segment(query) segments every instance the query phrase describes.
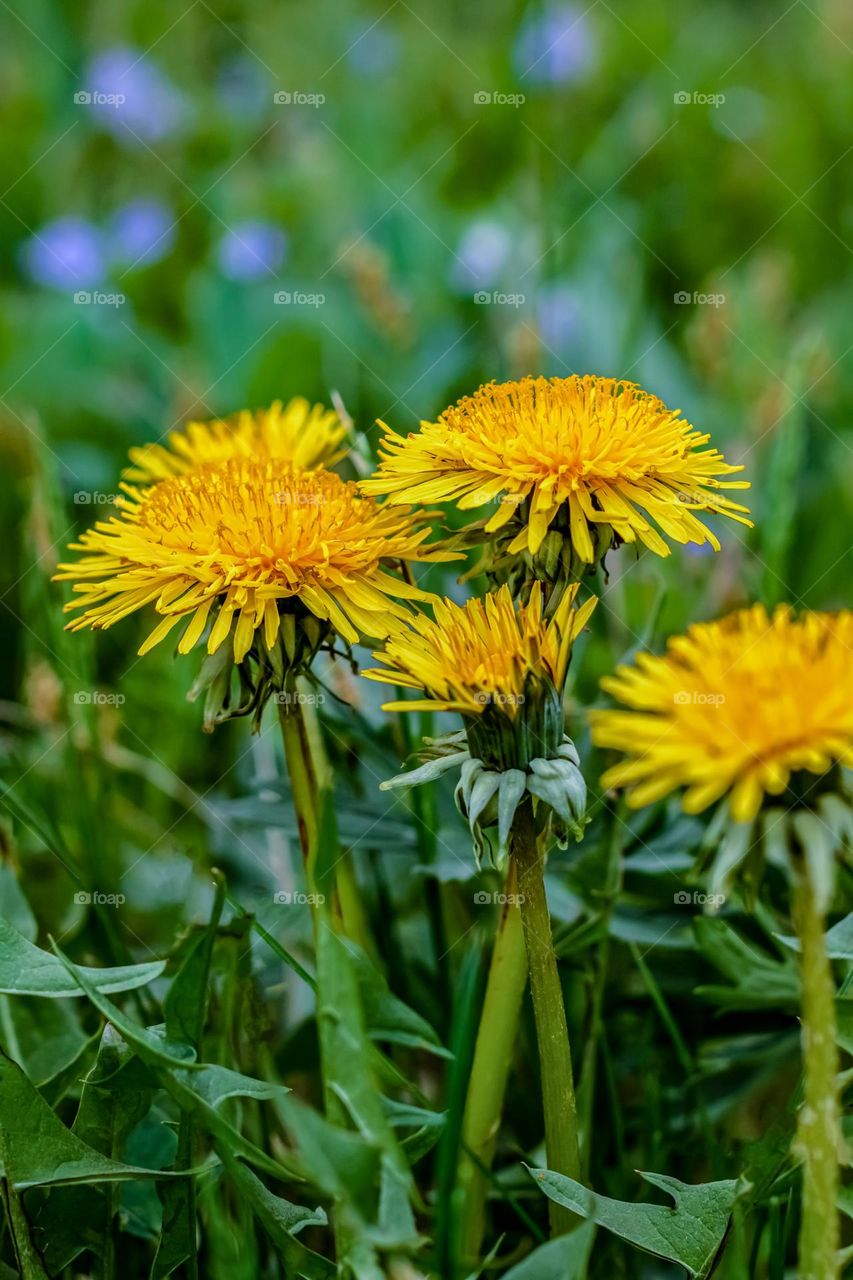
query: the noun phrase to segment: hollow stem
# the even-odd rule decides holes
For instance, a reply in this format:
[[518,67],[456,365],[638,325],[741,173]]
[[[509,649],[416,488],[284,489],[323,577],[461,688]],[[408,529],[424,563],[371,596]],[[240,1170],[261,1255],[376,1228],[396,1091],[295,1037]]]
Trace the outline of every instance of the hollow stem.
[[285,706],[280,704],[278,710],[286,763],[296,816],[300,845],[302,850],[309,890],[313,890],[318,828],[317,787],[307,730],[301,705],[297,702]]
[[802,1045],[804,1076],[804,1098],[798,1121],[798,1141],[803,1160],[803,1197],[799,1244],[799,1275],[802,1280],[838,1280],[839,1225],[837,1208],[840,1111],[838,1089],[839,1056],[836,1037],[835,988],[824,939],[825,923],[807,867],[803,869],[796,891],[795,912],[801,948]]
[[[573,1078],[571,1051],[562,990],[552,941],[551,926],[544,883],[544,851],[539,848],[531,804],[527,800],[516,810],[510,858],[515,862],[539,1053],[544,1116],[547,1165],[550,1170],[578,1180],[580,1175],[578,1120]],[[549,1206],[552,1237],[565,1233],[577,1222],[570,1210],[550,1201]]]
[[462,1154],[458,1179],[463,1198],[462,1259],[467,1266],[476,1266],[483,1237],[488,1180],[486,1175],[493,1159],[518,1027],[520,1008],[527,977],[527,962],[518,897],[516,865],[511,863],[505,885],[506,900],[503,904],[492,954],[467,1092],[462,1129]]

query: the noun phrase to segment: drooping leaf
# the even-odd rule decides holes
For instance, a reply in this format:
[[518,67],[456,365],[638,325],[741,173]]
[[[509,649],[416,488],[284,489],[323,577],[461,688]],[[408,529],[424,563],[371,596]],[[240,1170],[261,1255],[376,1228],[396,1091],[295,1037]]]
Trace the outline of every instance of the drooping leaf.
[[[31,943],[6,920],[0,917],[0,993],[60,998],[79,997],[84,993],[58,958]],[[162,973],[165,966],[164,962],[156,961],[135,965],[106,968],[81,967],[81,971],[97,990],[108,993],[116,993],[131,990],[147,984]]]
[[326,1225],[326,1213],[320,1207],[312,1210],[296,1205],[275,1195],[245,1166],[226,1152],[222,1152],[222,1157],[231,1180],[242,1198],[247,1202],[276,1249],[284,1265],[284,1274],[309,1280],[331,1280],[336,1274],[336,1267],[332,1262],[306,1247],[295,1237],[305,1226]]
[[696,1185],[686,1184],[666,1175],[640,1172],[642,1178],[671,1195],[675,1208],[654,1204],[622,1202],[598,1195],[574,1180],[546,1169],[530,1169],[531,1176],[548,1198],[612,1232],[621,1238],[654,1255],[681,1264],[694,1280],[704,1280],[712,1266],[726,1232],[737,1191],[737,1182],[732,1180]]
[[117,1029],[123,1038],[135,1048],[147,1065],[154,1063],[172,1067],[190,1068],[195,1067],[195,1051],[186,1043],[170,1041],[156,1029],[139,1027],[97,987],[84,967],[74,965],[58,948],[53,946],[59,961],[72,981],[76,983],[82,993],[86,994],[105,1019]]
[[198,1069],[191,1071],[177,1071],[172,1074],[191,1089],[205,1106],[215,1110],[225,1099],[241,1096],[258,1100],[268,1100],[280,1097],[290,1092],[287,1087],[259,1080],[216,1064],[201,1064]]

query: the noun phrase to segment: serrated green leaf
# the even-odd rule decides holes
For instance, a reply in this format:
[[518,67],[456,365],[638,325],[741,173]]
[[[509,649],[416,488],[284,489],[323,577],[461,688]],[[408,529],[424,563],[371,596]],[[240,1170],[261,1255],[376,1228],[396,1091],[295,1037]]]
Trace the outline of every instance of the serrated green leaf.
[[[149,1109],[156,1083],[113,1029],[108,1024],[104,1029],[96,1061],[85,1079],[78,1109],[72,1129],[74,1135],[104,1156],[112,1156],[122,1148],[128,1135]],[[44,1241],[44,1258],[52,1273],[58,1273],[86,1249],[100,1255],[105,1235],[110,1229],[110,1204],[106,1192],[99,1186],[77,1185],[52,1188],[40,1208],[34,1223],[37,1242]]]
[[324,1226],[327,1222],[326,1213],[320,1208],[312,1210],[291,1203],[271,1193],[257,1177],[239,1161],[223,1151],[225,1167],[240,1196],[248,1203],[266,1233],[276,1248],[284,1265],[284,1274],[309,1280],[330,1280],[338,1273],[334,1263],[309,1249],[295,1237],[306,1226]]
[[735,1179],[696,1185],[686,1184],[666,1175],[640,1172],[642,1178],[668,1193],[676,1204],[674,1208],[659,1205],[622,1202],[598,1195],[574,1180],[545,1169],[529,1169],[530,1175],[548,1198],[612,1232],[621,1238],[654,1255],[681,1264],[694,1280],[704,1280],[712,1266],[726,1232],[738,1185]]
[[214,875],[216,890],[210,920],[193,938],[163,1002],[164,1017],[167,1037],[171,1040],[188,1044],[197,1052],[204,1024],[208,995],[210,964],[215,938],[225,899],[225,889],[222,877],[217,871]]
[[[257,1167],[278,1178],[294,1176],[294,1171],[271,1157],[248,1140],[218,1112],[215,1102],[211,1103],[205,1095],[218,1090],[217,1082],[226,1078],[233,1095],[235,1078],[246,1082],[246,1087],[253,1091],[261,1083],[211,1064],[202,1064],[175,1055],[175,1050],[188,1047],[171,1045],[150,1029],[139,1027],[90,984],[81,971],[65,958],[61,956],[63,962],[76,977],[94,1005],[134,1049],[144,1064],[156,1072],[159,1081],[183,1111],[189,1112],[206,1131],[236,1154],[242,1156]],[[194,1082],[198,1075],[200,1083],[197,1091]],[[261,1084],[263,1090],[272,1087]],[[280,1094],[286,1091],[282,1088],[276,1091]]]
[[62,1123],[17,1065],[0,1050],[0,1173],[17,1191],[36,1186],[95,1182],[161,1176],[159,1172],[125,1164],[105,1157],[80,1139]]
[[379,1183],[380,1153],[377,1147],[366,1142],[360,1135],[333,1125],[292,1093],[279,1102],[277,1108],[296,1150],[299,1170],[323,1193],[332,1199],[347,1202],[363,1221],[369,1221],[372,1209],[372,1189]]
[[771,959],[766,953],[740,936],[732,927],[719,918],[702,916],[694,918],[693,927],[699,948],[710,962],[731,981],[729,986],[709,985],[697,987],[696,994],[725,1010],[776,1009],[797,1009],[799,1000],[799,980],[793,958],[789,961]]
[[391,1123],[396,1128],[414,1127],[442,1128],[446,1120],[446,1113],[431,1110],[411,1104],[399,1102],[391,1098],[383,1097],[382,1104]]
[[368,1033],[373,1040],[402,1044],[448,1058],[450,1054],[442,1045],[437,1034],[431,1025],[390,991],[387,981],[362,951],[348,941],[347,945],[358,984]]

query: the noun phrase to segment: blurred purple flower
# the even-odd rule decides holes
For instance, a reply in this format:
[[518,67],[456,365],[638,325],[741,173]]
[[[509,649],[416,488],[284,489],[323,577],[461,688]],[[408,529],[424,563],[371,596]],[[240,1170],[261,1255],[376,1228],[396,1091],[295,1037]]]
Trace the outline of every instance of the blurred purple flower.
[[352,70],[364,75],[374,75],[392,69],[399,60],[399,41],[395,33],[388,30],[378,22],[371,26],[353,25],[348,31],[345,57]]
[[174,133],[181,126],[186,114],[186,104],[183,96],[156,64],[135,48],[128,46],[117,46],[100,52],[90,61],[84,82],[85,88],[76,98],[82,102],[88,100],[102,127],[123,140],[135,141],[134,135],[146,142],[155,141]]
[[541,14],[531,17],[522,24],[516,39],[513,52],[513,62],[517,75],[528,83],[547,85],[573,83],[589,70],[595,61],[596,47],[590,25],[583,10],[573,5],[554,5]]
[[217,247],[217,257],[221,272],[231,280],[252,280],[277,271],[284,259],[287,245],[287,238],[284,232],[273,223],[262,220],[246,220],[235,224],[224,234]]
[[22,254],[24,265],[30,277],[39,284],[58,289],[79,289],[96,285],[103,280],[105,272],[105,257],[102,236],[98,228],[84,219],[73,217],[63,217],[47,223],[25,243]]
[[269,104],[271,96],[268,78],[256,59],[246,54],[241,54],[232,59],[222,68],[217,81],[218,98],[229,112],[243,119],[253,119],[261,115]]
[[581,309],[578,295],[567,283],[558,281],[544,286],[539,292],[536,310],[538,329],[544,344],[556,350],[566,347],[579,334],[581,322]]
[[453,283],[460,289],[479,288],[491,286],[497,282],[510,253],[512,238],[506,227],[494,221],[483,219],[474,222],[466,229],[459,244],[452,270]]
[[132,267],[146,265],[159,261],[169,253],[175,240],[175,220],[172,210],[163,202],[153,199],[138,199],[129,202],[119,208],[112,217],[108,234],[110,255],[113,260]]

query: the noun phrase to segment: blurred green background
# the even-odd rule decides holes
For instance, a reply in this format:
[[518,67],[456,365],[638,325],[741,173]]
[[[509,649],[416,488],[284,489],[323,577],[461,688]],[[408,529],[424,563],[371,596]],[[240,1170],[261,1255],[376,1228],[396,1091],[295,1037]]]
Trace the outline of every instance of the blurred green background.
[[[4,858],[23,868],[38,927],[0,877],[4,907],[35,936],[53,932],[82,960],[163,954],[208,896],[208,866],[224,865],[233,891],[297,952],[311,933],[307,912],[276,913],[271,890],[291,882],[284,832],[291,820],[272,731],[253,739],[239,721],[203,737],[199,709],[184,699],[196,665],[160,646],[141,663],[134,654],[151,621],[135,618],[98,637],[65,634],[53,568],[73,534],[106,512],[128,449],[182,424],[300,394],[346,406],[368,459],[378,416],[405,430],[491,377],[589,372],[634,379],[677,407],[748,471],[756,530],[715,524],[724,549],[717,557],[679,549],[666,561],[621,551],[576,664],[576,705],[596,700],[598,677],[641,641],[656,645],[689,622],[757,598],[827,607],[849,606],[853,365],[850,330],[853,9],[842,0],[774,4],[691,0],[468,5],[408,3],[106,3],[12,0],[0,8],[0,232],[0,535],[0,749],[5,791]],[[323,706],[338,769],[342,837],[356,846],[359,874],[400,992],[444,1028],[446,1013],[425,960],[422,864],[446,883],[472,873],[470,843],[446,793],[422,820],[439,833],[430,851],[403,804],[391,810],[376,789],[408,753],[407,725],[381,719],[378,698],[339,668],[331,683],[359,712]],[[630,966],[609,1011],[624,1105],[625,1166],[730,1177],[733,1163],[714,1141],[701,1145],[668,1095],[673,1057]],[[671,888],[702,828],[686,818],[658,843],[638,818],[639,841],[656,854],[637,866],[614,932],[644,947],[692,1045],[707,1019],[691,993],[704,971]],[[281,965],[264,949],[255,960],[265,999],[259,1034],[293,1073],[313,1060],[304,1000],[285,989]],[[762,1093],[766,1051],[748,1062],[733,1025],[731,1057],[710,1062],[723,1097],[714,1113],[737,1137],[754,1137],[778,1102]],[[579,854],[555,857],[550,894],[561,929],[579,919],[585,860],[595,886],[596,828]],[[120,911],[89,914],[73,895],[80,885],[126,896]],[[637,1185],[604,1143],[605,1191],[633,1198]],[[429,585],[458,591],[450,573],[429,570]],[[471,918],[470,893],[454,917],[464,938]],[[737,1108],[754,1083],[760,1094],[749,1112]]]
[[[815,603],[838,602],[838,560],[848,544],[851,376],[849,317],[853,14],[840,0],[770,4],[682,3],[429,5],[281,4],[59,4],[5,5],[2,70],[2,323],[0,349],[4,452],[22,475],[30,472],[34,432],[43,438],[76,522],[92,518],[92,503],[73,503],[74,494],[110,494],[128,445],[160,436],[189,417],[207,417],[299,392],[324,400],[336,388],[362,432],[380,415],[405,428],[492,376],[589,371],[633,378],[679,406],[749,467],[762,529],[752,546],[794,595]],[[796,418],[796,484],[766,505],[774,449]],[[6,559],[6,603],[20,615],[23,562]],[[772,547],[780,513],[796,553],[782,562]],[[737,561],[736,572],[755,590],[757,566]],[[13,650],[3,678],[21,673]]]
[[2,689],[14,768],[43,755],[42,730],[66,727],[61,701],[98,686],[128,700],[121,718],[112,704],[85,710],[127,750],[198,788],[213,782],[245,742],[233,725],[199,747],[198,712],[183,701],[193,663],[175,664],[163,645],[140,666],[132,655],[149,622],[135,618],[97,640],[61,635],[60,592],[48,578],[66,541],[107,509],[129,445],[159,438],[190,417],[203,418],[299,393],[322,400],[339,395],[369,451],[378,415],[406,429],[488,378],[588,371],[634,379],[676,405],[748,470],[757,529],[722,528],[723,554],[618,559],[580,682],[585,701],[595,696],[597,677],[641,636],[655,638],[753,597],[833,607],[848,602],[853,361],[849,331],[853,12],[839,0],[792,4],[684,3],[430,5],[282,4],[77,4],[4,5],[0,78],[3,118],[0,452],[4,480]]
[[[608,616],[626,644],[644,631],[650,603],[667,584],[663,632],[752,596],[830,606],[848,602],[853,359],[849,330],[853,13],[839,0],[769,4],[495,4],[484,7],[331,4],[78,4],[39,3],[4,7],[0,79],[3,110],[0,452],[4,479],[2,698],[29,703],[54,681],[85,689],[86,640],[57,638],[59,593],[46,579],[67,539],[106,510],[129,445],[160,437],[189,417],[208,417],[299,393],[327,401],[334,390],[368,440],[378,415],[406,429],[488,378],[588,371],[631,378],[663,396],[748,468],[758,529],[725,528],[721,557],[645,558],[615,592]],[[167,713],[174,730],[159,748],[183,777],[199,768],[195,710],[181,706],[189,675],[161,648],[140,669],[132,660],[145,620],[99,638],[100,677],[130,698],[136,724]],[[609,649],[589,669],[610,665]]]

